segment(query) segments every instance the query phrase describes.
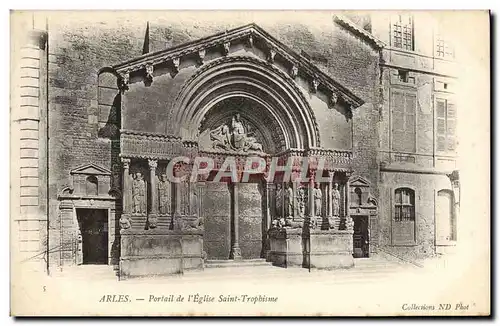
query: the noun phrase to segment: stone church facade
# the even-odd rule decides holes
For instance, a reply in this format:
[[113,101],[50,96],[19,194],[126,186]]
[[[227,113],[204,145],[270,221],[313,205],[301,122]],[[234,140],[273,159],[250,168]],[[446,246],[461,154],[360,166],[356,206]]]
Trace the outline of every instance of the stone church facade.
[[[91,264],[115,265],[121,277],[174,274],[193,269],[203,269],[207,262],[265,260],[278,267],[351,268],[355,259],[383,253],[414,261],[452,250],[457,240],[459,181],[456,166],[456,105],[454,99],[453,51],[444,38],[435,38],[437,28],[419,32],[419,17],[407,15],[340,15],[332,13],[308,22],[274,22],[258,16],[195,23],[187,18],[172,21],[151,17],[138,21],[119,13],[104,19],[75,17],[43,17],[31,13],[18,16],[19,25],[31,27],[12,45],[18,62],[12,66],[13,78],[18,84],[12,95],[12,137],[16,145],[12,150],[12,240],[17,259],[37,269],[53,272],[72,266]],[[293,166],[292,177],[302,172],[312,178],[323,178],[321,182],[287,182],[281,174],[271,181],[265,178],[273,159],[280,162],[325,161],[324,170],[310,164],[304,172]],[[243,173],[247,157],[260,157],[266,164],[265,172],[253,174],[245,183],[215,177],[229,157]],[[174,175],[192,172],[201,156],[216,162],[208,174],[178,182],[169,181],[169,167]]]

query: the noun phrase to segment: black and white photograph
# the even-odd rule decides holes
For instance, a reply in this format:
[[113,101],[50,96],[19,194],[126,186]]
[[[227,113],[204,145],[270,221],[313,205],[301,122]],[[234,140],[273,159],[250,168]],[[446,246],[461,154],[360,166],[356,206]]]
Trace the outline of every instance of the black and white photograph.
[[490,316],[490,197],[489,188],[490,100],[490,13],[486,11],[359,10],[233,11],[45,11],[11,10],[10,15],[10,244],[11,316]]

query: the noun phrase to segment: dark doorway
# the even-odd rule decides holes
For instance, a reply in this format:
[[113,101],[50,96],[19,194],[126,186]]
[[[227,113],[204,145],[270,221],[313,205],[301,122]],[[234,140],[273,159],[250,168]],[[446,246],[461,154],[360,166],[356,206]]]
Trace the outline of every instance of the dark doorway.
[[77,217],[80,231],[82,237],[81,254],[83,257],[83,264],[108,264],[108,227],[107,210],[101,209],[77,209]]
[[353,216],[354,223],[353,246],[353,254],[354,258],[360,258],[369,257],[369,248],[368,225],[368,216]]

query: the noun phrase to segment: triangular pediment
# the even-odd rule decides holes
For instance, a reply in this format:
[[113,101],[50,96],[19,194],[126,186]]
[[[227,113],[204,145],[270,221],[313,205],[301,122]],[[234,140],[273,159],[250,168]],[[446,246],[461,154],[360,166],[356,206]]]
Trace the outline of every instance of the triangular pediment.
[[70,174],[76,174],[95,175],[111,175],[111,171],[110,170],[93,163],[89,163],[80,166],[70,171]]
[[370,182],[365,178],[360,176],[354,176],[350,178],[349,182],[351,187],[368,187],[370,186]]
[[200,65],[204,64],[206,53],[215,50],[221,56],[226,56],[230,51],[232,44],[243,43],[248,47],[256,47],[266,53],[268,63],[273,64],[279,60],[281,69],[287,69],[286,73],[295,79],[299,75],[308,80],[313,92],[320,91],[327,95],[335,104],[338,100],[346,103],[350,109],[363,105],[364,101],[320,69],[304,56],[294,51],[276,39],[256,24],[249,24],[240,27],[163,50],[145,54],[111,67],[119,77],[119,84],[121,89],[126,89],[132,75],[143,74],[151,83],[154,77],[155,66],[169,66],[174,76],[181,68],[181,63],[185,58],[196,59]]

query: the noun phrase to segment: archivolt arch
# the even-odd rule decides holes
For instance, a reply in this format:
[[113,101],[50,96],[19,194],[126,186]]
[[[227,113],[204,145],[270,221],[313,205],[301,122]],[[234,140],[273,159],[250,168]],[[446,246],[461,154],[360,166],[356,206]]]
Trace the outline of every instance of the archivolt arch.
[[199,134],[200,125],[208,111],[215,105],[225,99],[236,96],[245,97],[258,103],[267,110],[268,115],[274,119],[285,139],[286,147],[291,148],[301,148],[305,149],[320,146],[318,127],[314,114],[308,102],[294,80],[278,68],[267,62],[256,58],[243,56],[234,56],[217,59],[199,69],[182,87],[173,104],[169,129],[184,139],[196,140]]

